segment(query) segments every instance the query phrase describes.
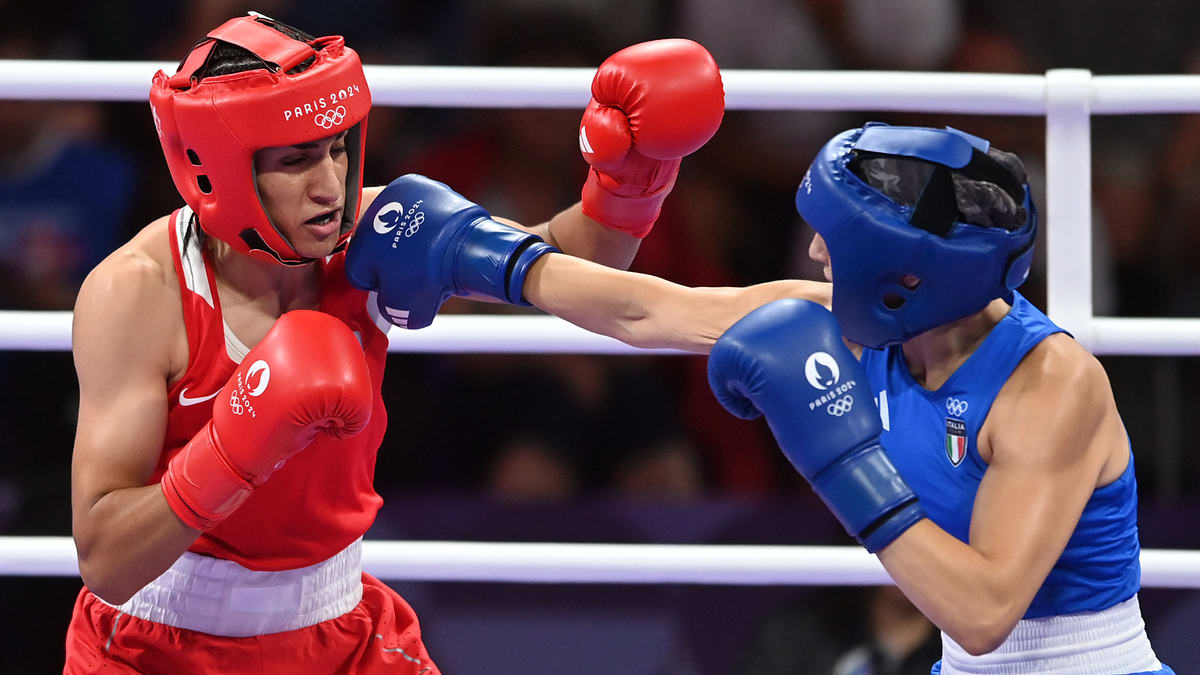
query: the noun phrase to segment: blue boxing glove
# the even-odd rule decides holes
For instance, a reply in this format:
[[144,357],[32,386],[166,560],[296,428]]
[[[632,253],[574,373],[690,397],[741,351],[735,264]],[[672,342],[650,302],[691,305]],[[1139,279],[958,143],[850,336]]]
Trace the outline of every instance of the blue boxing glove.
[[708,370],[710,387],[724,407],[739,418],[752,419],[763,413],[779,445],[794,467],[805,477],[849,533],[873,553],[885,547],[925,515],[914,494],[880,446],[881,425],[862,366],[844,344],[836,321],[830,312],[813,302],[792,299],[776,301],[754,310],[729,328],[716,342],[710,356]]
[[525,277],[532,263],[546,253],[558,251],[538,236],[493,220],[488,212],[441,183],[413,173],[396,178],[380,193],[360,219],[347,251],[346,272],[351,283],[360,289],[379,292],[376,301],[381,314],[400,328],[417,329],[429,326],[442,304],[452,295],[464,296],[481,295],[511,304],[528,305],[521,295]]

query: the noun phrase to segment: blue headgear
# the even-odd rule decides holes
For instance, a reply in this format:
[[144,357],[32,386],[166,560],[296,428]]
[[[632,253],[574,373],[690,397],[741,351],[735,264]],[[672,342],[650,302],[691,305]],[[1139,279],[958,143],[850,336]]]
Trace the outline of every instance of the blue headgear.
[[[872,122],[861,129],[845,131],[828,142],[811,165],[796,194],[796,207],[801,216],[824,238],[834,267],[833,310],[847,339],[874,349],[901,342],[925,331],[979,311],[997,297],[1012,302],[1012,291],[1027,279],[1038,221],[1028,185],[988,154],[989,142],[956,130],[891,126]],[[1013,230],[967,223],[959,209],[951,173],[974,180],[994,183],[1025,209],[1025,222]],[[856,159],[886,157],[927,162],[933,171],[914,205],[901,205],[865,182],[851,168]],[[921,282],[911,290],[900,282],[905,275],[915,275]]]

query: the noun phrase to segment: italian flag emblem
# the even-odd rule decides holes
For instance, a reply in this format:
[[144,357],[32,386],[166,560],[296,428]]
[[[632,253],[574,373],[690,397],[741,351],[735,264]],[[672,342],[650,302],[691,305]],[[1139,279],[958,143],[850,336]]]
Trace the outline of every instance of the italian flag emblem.
[[948,417],[946,420],[946,451],[947,457],[954,466],[958,466],[965,456],[967,443],[965,424],[963,420]]

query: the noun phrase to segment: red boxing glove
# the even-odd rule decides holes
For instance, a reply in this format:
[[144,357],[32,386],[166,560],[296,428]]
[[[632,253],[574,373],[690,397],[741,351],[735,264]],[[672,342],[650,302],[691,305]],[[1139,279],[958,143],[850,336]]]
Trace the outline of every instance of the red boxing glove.
[[170,461],[160,483],[169,505],[184,523],[199,530],[209,530],[234,511],[288,459],[309,445],[320,432],[339,439],[350,437],[364,429],[370,419],[373,398],[370,373],[360,344],[344,323],[328,314],[300,309],[281,316],[260,343],[248,353],[216,399],[212,419]]
[[580,148],[591,169],[582,191],[583,214],[597,221],[640,238],[649,233],[667,196],[675,183],[681,158],[703,146],[717,131],[724,113],[724,93],[720,73],[713,57],[699,43],[682,39],[666,39],[637,44],[614,53],[599,68],[592,82],[592,97],[580,122]]

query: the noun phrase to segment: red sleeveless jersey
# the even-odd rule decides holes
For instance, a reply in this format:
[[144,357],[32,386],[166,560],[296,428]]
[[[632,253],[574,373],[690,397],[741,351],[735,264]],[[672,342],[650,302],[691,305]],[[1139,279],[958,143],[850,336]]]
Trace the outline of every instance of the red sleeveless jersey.
[[[188,550],[238,563],[252,570],[282,570],[307,566],[329,558],[363,535],[372,523],[383,500],[372,487],[376,456],[386,428],[386,413],[380,391],[388,342],[388,323],[379,317],[371,294],[351,287],[344,274],[344,252],[316,262],[321,274],[320,310],[342,320],[361,341],[373,381],[374,403],[368,427],[352,438],[337,441],[322,434],[269,478],[232,515],[199,538]],[[159,481],[170,459],[210,420],[215,396],[238,365],[227,346],[226,331],[214,277],[208,259],[197,244],[193,213],[186,206],[170,216],[169,223],[172,255],[182,294],[182,309],[187,333],[189,358],[185,375],[169,389],[168,420],[163,451],[151,482]]]

